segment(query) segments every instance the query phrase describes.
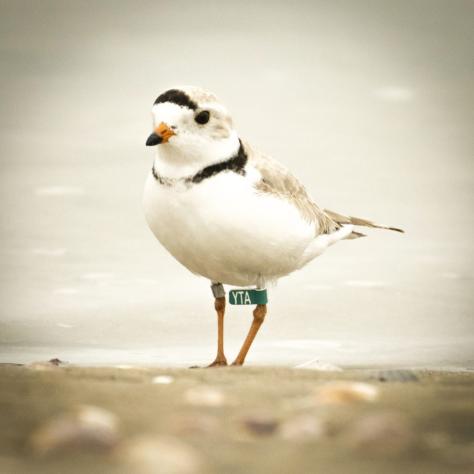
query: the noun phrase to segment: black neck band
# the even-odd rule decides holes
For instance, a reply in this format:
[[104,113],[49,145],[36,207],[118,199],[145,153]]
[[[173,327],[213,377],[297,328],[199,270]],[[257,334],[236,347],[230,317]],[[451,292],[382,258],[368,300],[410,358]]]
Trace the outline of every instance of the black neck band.
[[237,153],[227,160],[208,166],[204,168],[194,175],[188,177],[176,179],[168,178],[160,176],[152,166],[152,173],[155,179],[162,185],[171,186],[180,181],[189,184],[196,184],[221,172],[226,171],[232,171],[238,174],[245,175],[245,167],[248,158],[241,141],[239,139],[239,148]]

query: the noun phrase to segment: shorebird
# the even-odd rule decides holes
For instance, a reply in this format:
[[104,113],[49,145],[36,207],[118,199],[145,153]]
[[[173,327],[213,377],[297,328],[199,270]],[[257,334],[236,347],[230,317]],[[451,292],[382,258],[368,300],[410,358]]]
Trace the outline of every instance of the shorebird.
[[146,141],[146,146],[156,146],[156,156],[145,185],[144,196],[144,207],[147,223],[159,242],[187,269],[210,280],[218,322],[217,355],[209,367],[226,366],[227,362],[224,352],[224,318],[226,295],[223,285],[255,287],[254,294],[244,290],[234,293],[232,303],[256,303],[250,329],[233,365],[242,365],[267,312],[266,285],[303,267],[336,242],[365,236],[354,228],[360,226],[404,232],[398,228],[377,224],[368,220],[344,215],[318,207],[300,182],[279,162],[257,151],[240,137],[234,127],[231,116],[214,94],[197,87],[185,86],[167,90],[158,96],[152,107],[153,131]]

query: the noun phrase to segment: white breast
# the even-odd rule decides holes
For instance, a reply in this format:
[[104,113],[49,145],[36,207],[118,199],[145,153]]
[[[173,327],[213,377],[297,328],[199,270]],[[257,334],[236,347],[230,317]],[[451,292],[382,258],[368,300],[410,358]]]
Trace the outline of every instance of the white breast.
[[244,177],[231,171],[223,172],[199,183],[187,186],[182,183],[175,186],[165,186],[157,182],[151,173],[147,179],[144,195],[144,208],[147,221],[152,231],[165,248],[180,262],[191,271],[215,282],[246,286],[257,284],[258,279],[272,280],[289,273],[300,267],[309,244],[314,241],[314,225],[305,221],[297,209],[284,199],[257,192],[254,187],[254,169]]

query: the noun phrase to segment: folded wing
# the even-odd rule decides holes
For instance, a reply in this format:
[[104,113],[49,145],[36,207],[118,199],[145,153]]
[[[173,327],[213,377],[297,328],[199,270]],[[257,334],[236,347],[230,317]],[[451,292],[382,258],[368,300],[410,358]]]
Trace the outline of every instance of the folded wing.
[[[404,232],[402,229],[374,223],[366,219],[343,215],[326,209],[322,210],[313,200],[309,195],[304,187],[295,176],[292,175],[285,167],[275,160],[254,150],[248,143],[243,142],[244,147],[250,163],[260,172],[261,179],[256,185],[256,189],[261,192],[272,194],[288,201],[298,209],[304,219],[315,224],[315,236],[323,234],[331,234],[335,232],[345,225],[350,225],[384,229],[400,232]],[[345,238],[352,239],[365,236],[365,234],[354,231]]]

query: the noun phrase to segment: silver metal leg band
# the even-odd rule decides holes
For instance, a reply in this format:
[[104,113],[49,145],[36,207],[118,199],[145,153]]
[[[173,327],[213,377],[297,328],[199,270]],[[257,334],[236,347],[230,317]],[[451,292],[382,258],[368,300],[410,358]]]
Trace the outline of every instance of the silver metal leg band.
[[223,285],[220,283],[214,283],[211,285],[211,289],[213,294],[215,298],[218,298],[225,297],[226,294]]

